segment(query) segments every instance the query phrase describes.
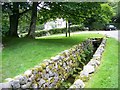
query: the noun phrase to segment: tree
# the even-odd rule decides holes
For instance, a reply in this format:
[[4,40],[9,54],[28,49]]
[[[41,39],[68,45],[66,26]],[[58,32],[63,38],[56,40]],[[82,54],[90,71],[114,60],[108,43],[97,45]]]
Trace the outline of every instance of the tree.
[[[78,3],[74,3],[76,2],[72,3],[71,2],[69,3],[63,3],[64,5],[63,4],[62,9],[59,9],[64,13],[64,17],[69,21],[69,19],[72,23],[73,24],[77,24],[84,23],[86,25],[91,26],[91,23],[95,21],[97,18],[95,17],[99,14],[100,10],[100,5],[101,3],[94,2],[90,3],[91,2]],[[68,28],[68,30],[70,34],[70,30]],[[93,5],[94,3],[94,7]]]
[[34,38],[35,36],[36,23],[37,15],[37,7],[38,3],[37,2],[33,2],[32,9],[32,13],[30,26],[28,34],[28,36]]
[[[97,11],[100,11],[100,3],[92,2],[94,3],[83,2],[85,3],[71,2],[54,2],[50,4],[49,9],[45,10],[47,9],[44,10],[45,12],[40,11],[43,12],[40,14],[44,17],[41,18],[44,18],[45,16],[47,22],[47,18],[48,19],[54,18],[53,19],[59,18],[63,18],[63,19],[67,21],[65,22],[71,21],[73,25],[74,24],[78,24],[87,22],[91,23],[93,16],[94,16],[100,12]],[[70,31],[67,25],[68,25],[66,22],[66,35],[67,37],[67,32],[69,32],[69,37],[70,35]]]
[[18,2],[14,2],[13,4],[13,8],[12,13],[14,14],[10,15],[9,16],[10,26],[9,35],[12,36],[18,37],[17,31],[18,27],[18,23],[19,15],[19,6]]
[[18,37],[18,32],[17,34],[18,27],[18,23],[19,19],[22,15],[30,10],[30,4],[28,2],[22,3],[24,2],[10,2],[8,3],[3,3],[2,5],[2,9],[3,13],[8,13],[9,17],[9,22],[10,26],[9,31],[9,36]]
[[89,30],[96,29],[103,29],[105,25],[110,23],[111,22],[113,21],[111,20],[114,15],[114,13],[112,7],[108,4],[110,3],[101,3],[99,9],[97,9],[97,10],[93,15],[92,13],[91,17],[86,18],[85,22],[86,20],[86,22],[83,23],[91,29]]
[[[37,22],[36,23],[37,17],[37,7],[39,7],[39,10],[43,12],[38,14],[43,17],[44,15],[45,14],[41,14],[45,12],[41,10],[44,9],[47,11],[48,10],[44,8],[49,5],[51,2],[46,2],[40,1],[42,2],[37,3],[39,2],[33,2],[32,8],[32,12],[31,21],[28,34],[27,36],[33,38],[35,37],[36,24]],[[47,16],[47,19],[44,18],[46,17],[42,18],[43,19],[39,22],[42,22],[42,23],[46,21],[45,20],[49,19],[48,18]],[[42,7],[38,6],[41,4],[45,4],[41,6]],[[42,20],[43,20],[44,21],[42,21]]]
[[116,22],[119,23],[120,23],[120,0],[118,3],[118,12]]

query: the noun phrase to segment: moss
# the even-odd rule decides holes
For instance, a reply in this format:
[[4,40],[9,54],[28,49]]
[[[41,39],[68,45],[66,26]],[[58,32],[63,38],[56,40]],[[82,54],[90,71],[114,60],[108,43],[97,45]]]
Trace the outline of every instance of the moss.
[[47,79],[45,79],[46,84],[48,82],[50,81]]
[[83,82],[87,82],[89,79],[89,77],[80,77],[80,78]]
[[65,63],[67,61],[65,57],[63,60]]
[[54,78],[53,77],[50,81],[51,83],[54,82]]
[[56,85],[57,88],[61,86],[61,83],[59,82],[57,82]]
[[40,66],[39,68],[38,66],[38,71],[42,72],[43,70],[42,66]]
[[46,64],[44,63],[41,64],[41,65],[44,70],[46,68]]
[[77,59],[80,63],[81,62],[81,58],[78,53],[77,55],[76,53]]
[[46,72],[46,70],[44,70],[43,69],[42,74],[45,74]]
[[38,68],[32,68],[31,71],[32,69],[32,74],[37,74],[38,72]]
[[69,73],[65,73],[64,75],[66,80],[67,79],[69,75]]

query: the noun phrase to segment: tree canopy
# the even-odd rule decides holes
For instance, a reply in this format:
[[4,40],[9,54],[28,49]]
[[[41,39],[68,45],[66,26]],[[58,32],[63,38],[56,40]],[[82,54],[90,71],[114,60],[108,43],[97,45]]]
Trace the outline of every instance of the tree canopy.
[[[34,37],[33,33],[34,35],[36,25],[44,24],[46,22],[50,20],[54,20],[57,18],[63,18],[64,20],[72,22],[72,24],[83,24],[86,26],[92,26],[93,23],[98,22],[103,23],[105,24],[110,22],[112,17],[114,16],[114,13],[112,8],[108,3],[94,2],[49,2],[39,1],[41,2],[36,2],[36,6],[35,3],[31,2],[16,2],[2,3],[2,10],[3,18],[2,16],[3,24],[3,30],[2,30],[5,34],[7,31],[7,35],[14,36],[18,36],[18,28],[23,27],[21,26],[26,26],[27,23],[28,29],[28,36],[31,35]],[[21,24],[25,24],[26,25],[21,25]],[[7,24],[9,25],[6,25]]]

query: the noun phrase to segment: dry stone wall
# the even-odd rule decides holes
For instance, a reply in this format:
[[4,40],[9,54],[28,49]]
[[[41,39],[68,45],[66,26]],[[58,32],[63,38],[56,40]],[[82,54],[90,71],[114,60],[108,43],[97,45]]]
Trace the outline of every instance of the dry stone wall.
[[[81,54],[83,54],[84,50],[88,49],[93,48],[93,39],[88,39],[82,43],[78,45],[76,45],[71,48],[60,53],[54,57],[50,57],[52,58],[48,60],[44,60],[44,62],[38,65],[31,69],[24,72],[24,74],[16,76],[17,77],[12,78],[8,78],[7,81],[8,82],[2,83],[0,84],[1,88],[19,88],[23,89],[28,88],[58,88],[62,82],[68,78],[68,77],[75,69],[80,63],[84,63],[81,58]],[[96,56],[102,53],[97,53],[96,51],[97,55],[92,57],[99,58]],[[101,48],[102,49],[98,52],[102,52],[101,50],[104,48]],[[100,46],[102,47],[102,45]],[[91,51],[93,51],[92,49]],[[90,63],[92,63],[91,61]],[[79,79],[78,81],[80,81]]]
[[77,78],[74,82],[70,87],[68,90],[74,90],[71,88],[75,88],[73,89],[78,88],[84,88],[85,87],[85,83],[83,82],[87,82],[90,78],[91,74],[95,72],[96,68],[100,65],[101,57],[102,59],[102,54],[104,51],[104,50],[106,43],[107,38],[103,38],[102,42],[101,43],[94,54],[92,59],[84,66],[82,71],[81,71],[79,76],[77,77],[75,78]]

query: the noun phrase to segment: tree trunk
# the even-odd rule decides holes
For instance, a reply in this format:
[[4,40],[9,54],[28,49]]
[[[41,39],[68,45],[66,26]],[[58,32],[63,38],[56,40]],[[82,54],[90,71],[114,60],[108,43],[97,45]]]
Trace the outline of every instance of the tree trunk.
[[19,13],[19,6],[17,2],[14,2],[13,5],[13,14],[9,16],[10,27],[9,30],[9,35],[14,37],[18,37],[18,32],[17,34],[18,27]]
[[69,38],[70,36],[70,21],[68,21],[68,28]]
[[34,38],[35,36],[36,23],[37,15],[37,5],[38,3],[37,2],[33,2],[32,11],[31,21],[29,30],[28,35],[28,37]]
[[67,38],[68,27],[68,23],[66,19],[66,36]]

